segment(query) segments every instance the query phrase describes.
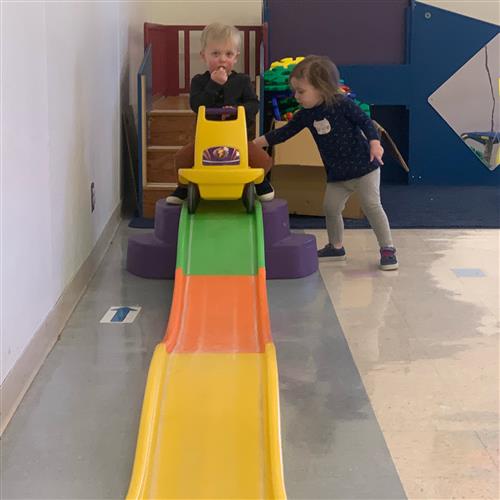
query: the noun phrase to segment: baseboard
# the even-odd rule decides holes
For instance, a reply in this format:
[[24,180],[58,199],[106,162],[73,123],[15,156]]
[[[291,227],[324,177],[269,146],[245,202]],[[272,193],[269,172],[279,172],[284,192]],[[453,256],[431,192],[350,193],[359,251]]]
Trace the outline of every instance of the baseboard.
[[5,379],[0,387],[0,435],[2,434],[23,398],[43,363],[57,341],[65,325],[86,289],[89,282],[96,271],[109,246],[117,230],[121,220],[120,215],[121,201],[113,212],[101,235],[90,254],[78,271],[73,279],[64,290],[59,299],[47,316]]

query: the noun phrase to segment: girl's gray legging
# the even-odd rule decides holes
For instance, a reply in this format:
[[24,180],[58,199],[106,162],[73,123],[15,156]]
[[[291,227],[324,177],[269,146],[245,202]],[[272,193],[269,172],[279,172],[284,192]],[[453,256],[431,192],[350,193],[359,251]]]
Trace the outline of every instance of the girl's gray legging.
[[385,212],[381,204],[380,195],[380,168],[377,169],[359,178],[353,179],[347,181],[331,182],[327,183],[324,199],[324,208],[326,219],[327,230],[330,243],[337,246],[343,244],[343,240],[344,226],[342,216],[342,212],[349,197],[354,191],[358,192],[362,209],[375,233],[380,247],[388,247],[393,246],[392,238],[389,223]]

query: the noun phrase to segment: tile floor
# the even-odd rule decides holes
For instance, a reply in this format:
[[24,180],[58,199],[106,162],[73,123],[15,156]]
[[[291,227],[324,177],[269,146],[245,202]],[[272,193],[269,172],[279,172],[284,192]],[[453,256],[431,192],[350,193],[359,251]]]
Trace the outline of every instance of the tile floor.
[[[408,498],[437,499],[499,499],[499,310],[499,230],[395,230],[394,237],[400,263],[400,270],[382,273],[376,269],[377,245],[371,230],[347,231],[345,245],[348,256],[347,262],[320,264],[320,271]],[[320,247],[326,242],[326,231],[306,231],[316,235]]]
[[[370,230],[346,230],[347,262],[320,263],[320,273],[301,280],[268,282],[270,313],[279,366],[284,466],[289,498],[373,499],[498,499],[499,437],[499,230],[397,230],[393,232],[401,269],[385,273],[378,270],[376,241]],[[124,223],[92,282],[2,438],[1,498],[123,498],[127,489],[147,369],[154,346],[163,336],[172,290],[172,282],[136,278],[124,270],[127,235],[134,233]],[[99,325],[99,320],[110,305],[143,305],[139,319],[131,325]],[[326,242],[326,231],[307,231],[316,235],[320,247]]]

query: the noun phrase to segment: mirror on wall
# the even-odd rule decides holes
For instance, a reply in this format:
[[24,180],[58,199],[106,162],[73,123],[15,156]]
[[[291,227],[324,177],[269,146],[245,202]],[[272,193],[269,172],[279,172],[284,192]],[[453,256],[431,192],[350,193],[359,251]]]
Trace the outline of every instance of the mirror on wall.
[[433,107],[476,155],[485,167],[492,171],[500,167],[500,33],[478,52],[448,80],[431,95],[428,100]]

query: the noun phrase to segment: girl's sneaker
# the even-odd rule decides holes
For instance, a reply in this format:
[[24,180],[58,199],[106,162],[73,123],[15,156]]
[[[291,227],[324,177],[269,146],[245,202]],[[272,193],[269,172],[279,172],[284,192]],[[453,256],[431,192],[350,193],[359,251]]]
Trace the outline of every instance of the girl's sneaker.
[[385,271],[394,270],[398,269],[398,262],[396,256],[396,249],[393,247],[382,247],[380,250],[381,257],[380,258],[380,266],[379,264],[380,269]]
[[318,251],[318,257],[326,260],[335,261],[339,261],[346,260],[346,253],[344,247],[337,249],[332,246],[329,242],[327,245]]

